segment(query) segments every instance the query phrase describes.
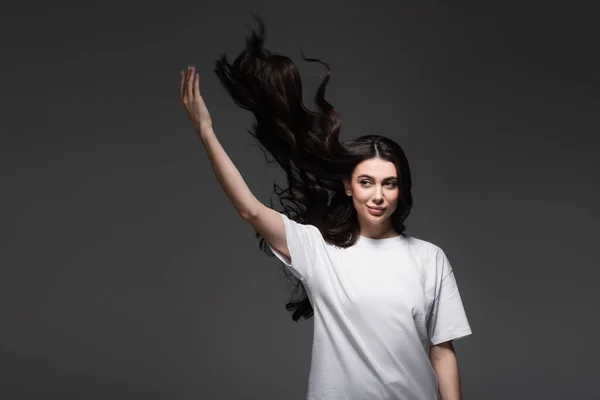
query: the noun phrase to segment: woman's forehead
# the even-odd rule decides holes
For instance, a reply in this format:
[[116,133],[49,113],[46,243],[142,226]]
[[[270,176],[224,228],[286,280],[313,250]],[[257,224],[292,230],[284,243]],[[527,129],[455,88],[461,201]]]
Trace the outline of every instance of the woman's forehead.
[[367,175],[370,177],[377,179],[384,179],[397,176],[396,166],[390,161],[384,160],[377,158],[366,160],[357,165],[353,173],[354,176],[357,177],[363,175]]

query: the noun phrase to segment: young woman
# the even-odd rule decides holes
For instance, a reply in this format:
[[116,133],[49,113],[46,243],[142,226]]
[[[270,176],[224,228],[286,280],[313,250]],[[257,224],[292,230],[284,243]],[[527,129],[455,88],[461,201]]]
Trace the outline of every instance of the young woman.
[[459,371],[452,341],[472,333],[450,263],[442,250],[432,243],[406,235],[404,222],[412,206],[410,169],[403,150],[393,141],[380,135],[368,135],[344,142],[339,142],[340,116],[323,97],[331,72],[326,64],[314,59],[303,59],[323,64],[328,69],[315,96],[316,112],[303,106],[301,81],[297,69],[289,58],[264,49],[264,25],[260,22],[260,30],[249,35],[245,48],[231,65],[224,54],[216,63],[216,74],[237,104],[253,113],[256,119],[251,133],[276,160],[287,175],[288,188],[273,186],[284,210],[278,212],[258,201],[218,141],[209,112],[199,90],[199,77],[193,66],[181,72],[180,91],[182,104],[205,148],[218,181],[242,218],[254,227],[265,251],[274,253],[298,281],[302,300],[287,303],[295,319],[314,317],[313,350],[307,399],[390,399],[413,400],[435,399],[452,400],[460,398]]

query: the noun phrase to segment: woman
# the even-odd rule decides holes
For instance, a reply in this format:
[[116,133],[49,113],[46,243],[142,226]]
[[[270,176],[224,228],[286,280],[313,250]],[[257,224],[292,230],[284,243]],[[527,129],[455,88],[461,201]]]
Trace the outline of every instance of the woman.
[[306,109],[302,101],[302,87],[298,72],[290,59],[264,49],[264,25],[259,21],[261,29],[248,37],[246,47],[231,65],[223,54],[216,64],[216,73],[236,103],[254,114],[256,122],[251,133],[286,172],[288,188],[274,187],[283,209],[280,213],[257,200],[220,144],[213,129],[210,115],[199,91],[199,77],[192,66],[181,72],[180,88],[182,105],[200,137],[219,183],[243,219],[254,227],[264,249],[275,254],[297,280],[303,300],[287,303],[294,319],[314,317],[313,351],[307,399],[388,399],[417,400],[441,398],[447,400],[460,398],[459,372],[452,341],[471,333],[452,269],[443,251],[434,244],[405,235],[404,222],[412,206],[410,169],[403,150],[394,141],[378,135],[369,135],[341,143],[338,139],[341,125],[339,115],[323,97],[330,76],[329,66],[318,60],[303,58],[323,65],[328,68],[315,97],[316,112]]

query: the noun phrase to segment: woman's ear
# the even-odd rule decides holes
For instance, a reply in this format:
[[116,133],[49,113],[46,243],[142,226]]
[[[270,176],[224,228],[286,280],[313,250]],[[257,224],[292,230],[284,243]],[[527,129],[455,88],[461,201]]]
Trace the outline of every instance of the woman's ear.
[[348,196],[351,196],[352,193],[351,189],[351,185],[349,181],[344,179],[343,182],[345,191]]

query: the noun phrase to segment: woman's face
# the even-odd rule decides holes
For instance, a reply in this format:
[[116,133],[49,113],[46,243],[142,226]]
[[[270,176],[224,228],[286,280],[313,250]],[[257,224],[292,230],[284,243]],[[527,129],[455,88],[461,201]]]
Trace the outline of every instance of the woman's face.
[[361,225],[375,226],[383,223],[392,215],[397,206],[399,194],[399,181],[395,165],[391,162],[377,158],[372,158],[357,165],[352,174],[351,181],[344,182],[347,194],[352,196],[354,206],[357,211],[359,221]]

